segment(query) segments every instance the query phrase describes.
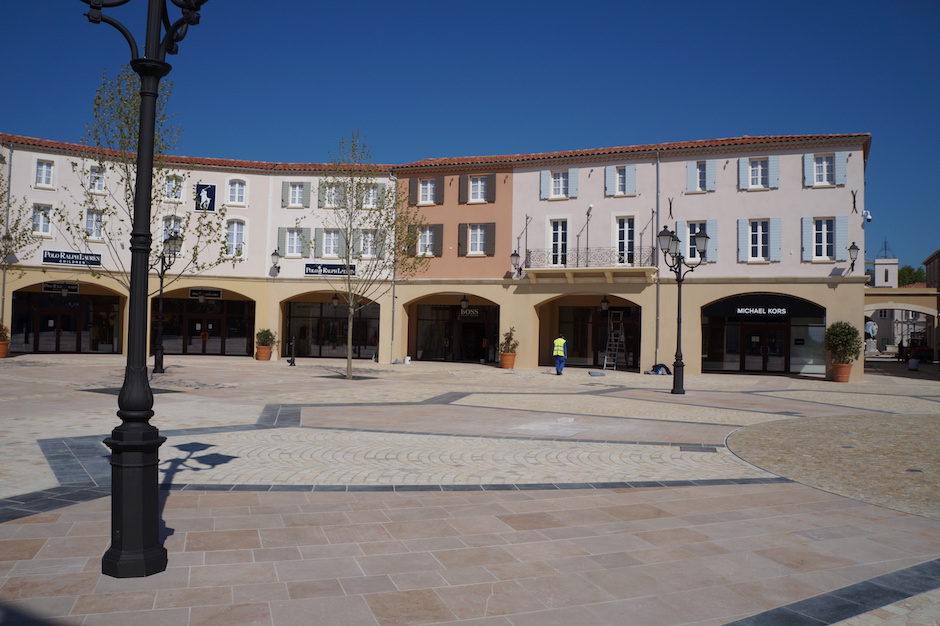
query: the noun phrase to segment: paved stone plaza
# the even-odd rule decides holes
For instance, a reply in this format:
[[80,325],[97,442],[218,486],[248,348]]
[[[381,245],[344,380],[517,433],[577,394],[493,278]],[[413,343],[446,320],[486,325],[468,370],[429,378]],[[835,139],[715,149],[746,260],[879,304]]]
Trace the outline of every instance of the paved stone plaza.
[[0,609],[3,623],[139,624],[469,624],[489,626],[639,624],[846,624],[938,624],[940,593],[940,377],[936,363],[910,373],[900,362],[870,361],[864,383],[839,385],[816,378],[707,375],[686,379],[687,395],[672,395],[672,378],[570,368],[559,378],[552,368],[512,371],[470,364],[416,363],[405,365],[356,364],[356,381],[342,379],[342,361],[260,362],[237,358],[167,357],[166,374],[153,376],[155,424],[168,439],[160,451],[169,570],[147,578],[118,580],[100,575],[100,558],[109,545],[110,467],[102,439],[118,424],[116,394],[124,378],[122,358],[48,354],[0,360]]

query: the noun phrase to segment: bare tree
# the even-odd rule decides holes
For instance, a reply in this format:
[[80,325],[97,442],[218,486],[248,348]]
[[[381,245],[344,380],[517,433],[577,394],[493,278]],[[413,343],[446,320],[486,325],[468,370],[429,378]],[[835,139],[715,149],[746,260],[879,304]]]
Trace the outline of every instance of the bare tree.
[[[56,227],[70,247],[77,251],[98,253],[105,249],[108,261],[93,269],[93,276],[108,275],[130,290],[128,242],[133,225],[138,124],[140,95],[138,76],[127,65],[111,79],[105,71],[94,99],[93,122],[87,126],[83,155],[71,164],[81,186],[73,195],[81,208],[79,215],[65,207],[54,208]],[[172,90],[172,83],[164,81],[161,85],[161,97],[158,101],[154,142],[153,197],[150,229],[153,240],[150,267],[157,267],[164,242],[172,233],[183,239],[183,244],[172,273],[167,275],[166,284],[170,284],[183,275],[199,273],[225,262],[241,261],[241,250],[228,250],[226,244],[225,205],[209,207],[194,194],[195,210],[191,210],[181,192],[189,175],[188,169],[175,166],[166,154],[176,146],[181,131],[179,127],[170,125],[165,103]]]
[[[39,248],[41,241],[33,232],[33,213],[28,204],[26,198],[12,198],[10,182],[4,173],[0,170],[0,202],[3,206],[0,210],[0,274],[0,325],[5,313],[6,278],[11,271],[18,277],[26,273],[16,266],[25,257],[29,256]],[[0,158],[0,166],[4,165]]]
[[347,305],[346,350],[346,379],[352,379],[353,328],[355,313],[389,291],[397,279],[415,275],[426,268],[429,259],[423,255],[415,255],[418,233],[424,222],[414,207],[409,206],[393,179],[383,183],[376,177],[382,168],[371,163],[371,151],[357,128],[349,139],[341,138],[337,152],[332,158],[319,188],[318,206],[323,208],[323,227],[316,229],[315,240],[316,256],[322,257],[324,252],[338,256],[342,272],[337,275],[326,275],[327,281],[341,296]]

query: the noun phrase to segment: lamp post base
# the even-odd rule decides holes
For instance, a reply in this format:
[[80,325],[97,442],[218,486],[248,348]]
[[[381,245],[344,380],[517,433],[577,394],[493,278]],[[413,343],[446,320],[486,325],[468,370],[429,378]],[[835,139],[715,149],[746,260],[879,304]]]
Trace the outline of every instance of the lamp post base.
[[154,348],[154,366],[152,370],[154,374],[160,374],[165,373],[164,366],[164,350],[162,344],[157,344]]
[[671,392],[673,394],[685,394],[684,383],[684,362],[678,361],[673,364],[673,371],[674,381],[673,388]]

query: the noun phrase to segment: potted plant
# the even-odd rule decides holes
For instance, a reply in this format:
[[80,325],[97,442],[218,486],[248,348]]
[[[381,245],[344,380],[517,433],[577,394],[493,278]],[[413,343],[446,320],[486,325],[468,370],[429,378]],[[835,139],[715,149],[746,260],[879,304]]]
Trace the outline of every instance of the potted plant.
[[508,331],[504,333],[503,338],[499,345],[500,355],[500,367],[510,369],[514,368],[514,364],[516,355],[516,351],[520,342],[514,336],[515,328],[511,326]]
[[7,358],[9,353],[10,338],[9,329],[4,325],[0,322],[0,358]]
[[256,334],[256,338],[257,360],[270,360],[272,348],[275,342],[276,336],[274,332],[269,329],[261,329]]
[[838,321],[828,327],[825,334],[824,345],[832,360],[833,378],[835,382],[848,382],[851,370],[852,361],[859,358],[863,344],[859,330],[848,322]]

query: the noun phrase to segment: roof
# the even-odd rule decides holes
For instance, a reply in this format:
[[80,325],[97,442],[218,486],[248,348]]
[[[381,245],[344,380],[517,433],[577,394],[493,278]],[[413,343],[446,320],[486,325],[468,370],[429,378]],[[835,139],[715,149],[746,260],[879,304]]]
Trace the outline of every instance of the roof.
[[761,145],[770,147],[812,142],[830,142],[834,143],[859,142],[863,143],[866,159],[871,140],[871,133],[849,134],[795,135],[763,136],[744,136],[727,138],[601,148],[539,153],[425,159],[396,167],[392,169],[410,169],[451,166],[494,164],[514,165],[522,163],[549,160],[647,153],[704,150]]
[[[859,142],[863,144],[866,161],[871,139],[871,133],[845,134],[747,136],[702,140],[538,153],[461,157],[429,158],[402,165],[368,164],[375,171],[383,171],[469,165],[504,165],[509,166],[532,162],[561,159],[598,157],[619,155],[704,150],[752,146],[779,147],[804,143],[820,142],[839,143]],[[284,163],[187,156],[163,155],[167,162],[175,164],[227,169],[293,172],[321,172],[336,168],[335,164],[323,163]],[[100,151],[105,155],[120,156],[121,152],[71,143],[46,140],[0,133],[0,143],[35,147],[55,151],[84,154]]]
[[[174,155],[160,155],[166,162],[178,165],[188,165],[211,168],[265,171],[304,172],[314,173],[337,170],[338,166],[332,163],[283,163],[203,157],[193,157]],[[80,144],[47,140],[15,135],[0,133],[0,144],[27,146],[52,151],[84,155],[91,154],[100,154],[113,157],[126,157],[128,153],[116,150],[106,149]],[[383,164],[363,164],[361,168],[376,171],[388,171],[394,166]]]

